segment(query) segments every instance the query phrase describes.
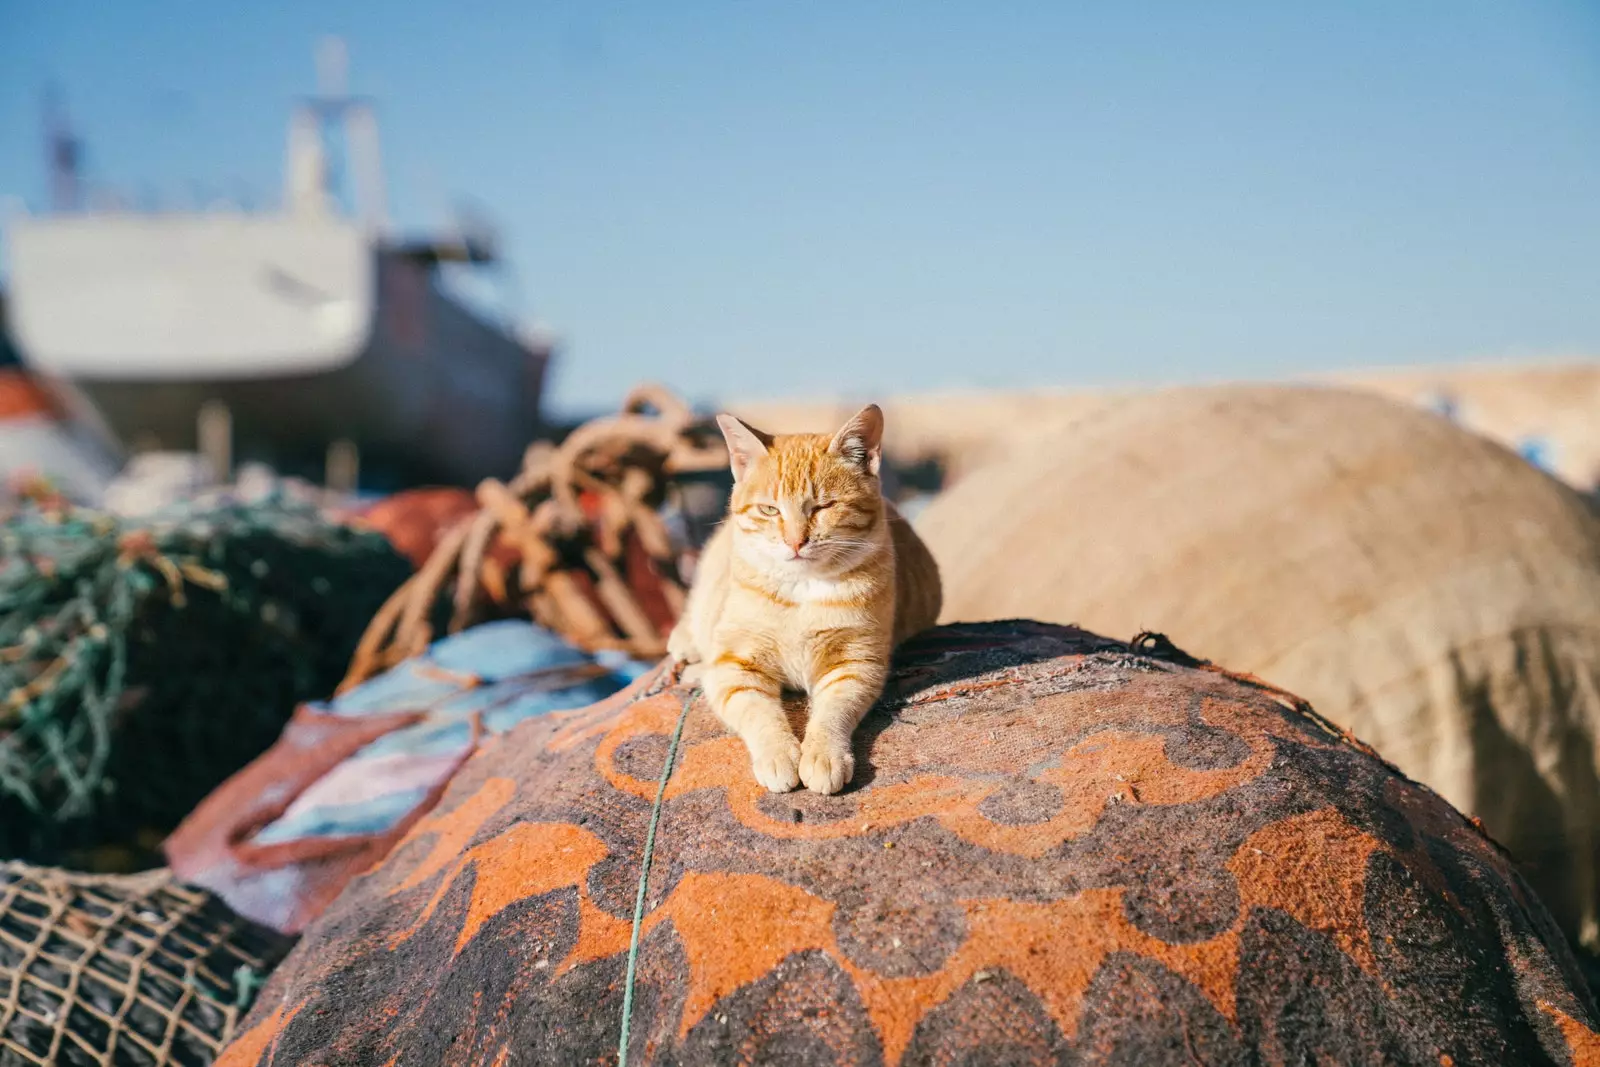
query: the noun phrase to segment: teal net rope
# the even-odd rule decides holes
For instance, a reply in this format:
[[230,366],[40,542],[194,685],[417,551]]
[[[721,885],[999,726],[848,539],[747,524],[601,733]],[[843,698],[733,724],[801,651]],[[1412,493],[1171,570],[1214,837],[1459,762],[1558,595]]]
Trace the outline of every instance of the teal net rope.
[[688,713],[700,690],[697,686],[686,696],[669,744],[647,830],[642,857],[641,872],[632,925],[632,930],[626,966],[618,1055],[618,1067],[626,1067],[631,1030],[631,1015],[642,922],[644,916],[649,876],[653,860],[654,844],[663,804],[665,790],[675,765],[675,759]]
[[0,523],[0,857],[125,870],[139,858],[94,860],[75,852],[106,847],[141,849],[147,860],[160,839],[216,784],[273,742],[297,702],[331,694],[368,619],[409,573],[409,566],[382,537],[345,528],[301,503],[271,502],[173,511],[137,521],[77,508],[29,508]]

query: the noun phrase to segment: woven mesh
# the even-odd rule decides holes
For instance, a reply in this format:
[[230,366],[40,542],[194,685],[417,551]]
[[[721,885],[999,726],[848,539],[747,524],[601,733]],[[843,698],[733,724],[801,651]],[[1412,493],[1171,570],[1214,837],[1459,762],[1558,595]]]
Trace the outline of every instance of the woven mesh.
[[13,862],[0,865],[0,1067],[31,1065],[208,1065],[230,1038],[265,975],[286,951],[292,940],[242,920],[209,894],[180,884],[165,868],[130,876],[93,876]]

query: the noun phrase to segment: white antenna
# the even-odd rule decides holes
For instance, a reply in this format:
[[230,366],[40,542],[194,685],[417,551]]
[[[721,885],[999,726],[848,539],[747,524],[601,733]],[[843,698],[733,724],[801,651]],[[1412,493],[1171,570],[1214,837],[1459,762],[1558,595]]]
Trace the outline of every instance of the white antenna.
[[331,205],[328,193],[328,171],[322,138],[322,117],[315,101],[306,101],[295,106],[291,114],[288,134],[284,200],[286,210],[295,214],[323,215],[328,213]]
[[318,96],[301,102],[294,110],[290,125],[285,205],[293,212],[324,214],[332,211],[334,202],[323,139],[326,126],[337,121],[343,126],[345,145],[355,179],[354,194],[356,213],[370,233],[384,233],[388,227],[386,193],[382,172],[375,111],[370,100],[348,95],[348,53],[343,39],[328,36],[317,43]]

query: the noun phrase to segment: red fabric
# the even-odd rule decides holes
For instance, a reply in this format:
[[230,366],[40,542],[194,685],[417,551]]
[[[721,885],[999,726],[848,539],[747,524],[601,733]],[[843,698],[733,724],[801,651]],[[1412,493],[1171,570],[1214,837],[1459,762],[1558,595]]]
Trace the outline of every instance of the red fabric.
[[669,635],[677,621],[662,589],[662,582],[655,562],[649,555],[636,533],[630,530],[624,541],[624,579],[632,591],[641,609],[662,636]]
[[[664,596],[660,575],[635,530],[629,529],[621,538],[623,553],[621,576],[642,611],[663,638],[670,633],[676,622],[676,618]],[[597,526],[605,522],[599,496],[590,490],[579,494],[579,503],[586,519]],[[578,573],[574,575],[586,597],[603,616],[610,619],[611,615],[599,597],[587,573]],[[618,625],[616,629],[619,634],[625,632]]]
[[55,406],[46,391],[23,370],[0,370],[0,419],[5,419],[29,416],[56,416]]
[[356,513],[354,517],[358,523],[381,532],[416,567],[421,567],[443,536],[456,522],[478,510],[478,503],[473,493],[465,489],[450,487],[425,487],[401,492],[385,498]]

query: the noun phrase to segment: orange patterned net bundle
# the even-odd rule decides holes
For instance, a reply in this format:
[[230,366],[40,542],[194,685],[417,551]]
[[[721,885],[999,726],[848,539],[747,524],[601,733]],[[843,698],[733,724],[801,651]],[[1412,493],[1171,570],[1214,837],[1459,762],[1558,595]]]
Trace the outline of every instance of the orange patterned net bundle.
[[[306,1064],[615,1063],[626,1011],[630,1066],[986,1063],[1136,1065],[1175,1063],[1575,1064],[1600,1062],[1595,1005],[1562,934],[1505,855],[1469,820],[1282,690],[1196,662],[1152,634],[1128,644],[1069,628],[1017,621],[940,627],[906,645],[882,702],[857,731],[857,780],[842,794],[769,793],[752,779],[747,750],[665,666],[604,703],[530,720],[464,766],[437,807],[316,921],[271,979],[221,1067]],[[638,895],[647,839],[654,850],[646,894]]]

